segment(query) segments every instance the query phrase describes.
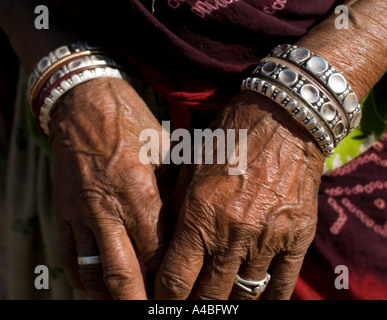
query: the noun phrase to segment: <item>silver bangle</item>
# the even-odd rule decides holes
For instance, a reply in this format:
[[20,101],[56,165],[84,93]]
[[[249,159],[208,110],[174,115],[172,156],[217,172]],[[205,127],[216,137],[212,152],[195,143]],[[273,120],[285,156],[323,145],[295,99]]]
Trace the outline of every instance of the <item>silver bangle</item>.
[[297,93],[278,82],[268,77],[261,76],[257,77],[249,77],[242,81],[241,90],[251,90],[268,97],[277,103],[286,110],[301,124],[309,131],[318,144],[325,157],[329,157],[333,154],[334,146],[334,138],[331,133],[331,131],[317,111],[310,107],[300,99]]
[[308,49],[288,44],[282,44],[273,49],[269,56],[287,60],[299,66],[308,72],[326,88],[327,88],[340,104],[347,115],[350,124],[348,134],[360,123],[361,117],[361,111],[357,97],[348,83],[341,73],[340,73],[323,58],[314,53]]
[[329,130],[334,138],[334,146],[336,147],[345,136],[350,129],[349,124],[349,120],[346,114],[342,109],[340,105],[332,95],[322,86],[316,84],[312,77],[295,66],[286,61],[268,57],[263,60],[253,72],[253,76],[262,76],[274,79],[277,83],[281,83],[289,88],[298,94],[298,98],[302,100],[304,104],[309,105],[309,107],[316,111],[326,123]]
[[50,112],[54,107],[60,97],[65,93],[76,86],[87,81],[97,78],[104,77],[110,77],[123,79],[124,77],[118,69],[114,69],[109,67],[95,67],[97,68],[85,70],[77,74],[72,75],[71,78],[62,81],[59,86],[51,90],[48,96],[45,98],[44,103],[40,108],[40,114],[39,119],[40,125],[43,131],[47,135],[49,135],[49,130]]
[[242,82],[241,90],[251,90],[267,96],[291,113],[293,117],[306,127],[320,147],[325,157],[332,156],[335,147],[360,123],[362,112],[357,97],[343,76],[324,59],[307,49],[286,44],[278,46],[266,57],[262,59],[251,75]]
[[85,55],[74,60],[63,66],[52,74],[45,84],[41,90],[41,93],[45,91],[57,81],[64,76],[69,73],[85,67],[92,66],[98,67],[99,66],[108,66],[112,68],[120,69],[121,67],[112,59],[104,55]]
[[42,74],[53,64],[58,61],[67,57],[74,53],[78,53],[84,51],[100,51],[100,48],[90,43],[85,41],[86,42],[78,42],[67,45],[62,46],[52,51],[46,56],[39,61],[34,69],[29,76],[28,81],[28,85],[27,89],[28,95]]

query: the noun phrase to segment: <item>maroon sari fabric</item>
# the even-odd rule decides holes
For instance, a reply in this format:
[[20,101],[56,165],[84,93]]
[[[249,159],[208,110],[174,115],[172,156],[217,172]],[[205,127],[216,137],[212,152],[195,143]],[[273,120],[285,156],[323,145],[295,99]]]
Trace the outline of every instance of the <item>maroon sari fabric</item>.
[[131,65],[138,68],[147,82],[170,103],[172,117],[177,127],[188,127],[190,119],[188,109],[205,110],[222,108],[227,100],[239,90],[241,80],[255,63],[275,46],[282,43],[292,43],[303,35],[324,16],[328,13],[336,0],[310,0],[306,1],[286,0],[154,0],[154,10],[152,14],[152,0],[126,0],[116,1],[110,6],[105,3],[98,5],[93,1],[56,0],[54,1],[83,34],[85,38],[92,38],[104,43],[113,49]]

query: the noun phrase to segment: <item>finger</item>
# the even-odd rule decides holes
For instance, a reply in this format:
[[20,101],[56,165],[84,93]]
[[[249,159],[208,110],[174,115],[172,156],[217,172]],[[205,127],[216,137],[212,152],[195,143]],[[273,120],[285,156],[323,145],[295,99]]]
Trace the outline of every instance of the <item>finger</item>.
[[80,279],[77,261],[77,254],[76,245],[73,232],[71,226],[66,222],[58,220],[57,224],[57,233],[58,253],[60,262],[64,270],[67,279],[71,287],[78,291],[85,296],[87,296],[86,288],[85,287]]
[[155,282],[154,295],[154,299],[169,299],[180,300],[187,299],[198,276],[203,265],[204,253],[204,248],[199,236],[196,232],[185,227],[180,227],[176,232],[171,241],[170,245],[157,274]]
[[147,299],[144,282],[139,263],[136,256],[136,253],[124,225],[114,222],[108,223],[104,220],[104,224],[100,224],[95,227],[94,231],[100,252],[102,261],[103,271],[103,278],[106,285],[114,299],[127,300],[143,300]]
[[198,278],[190,298],[192,299],[209,300],[227,300],[233,287],[234,281],[241,263],[241,259],[230,260],[229,258],[222,256],[217,256],[213,257],[209,257],[206,261],[204,266]]
[[[136,199],[133,199],[133,189],[130,194],[122,195],[126,197],[126,204],[124,208],[126,214],[125,225],[142,260],[150,272],[155,276],[160,266],[167,248],[167,244],[172,235],[173,230],[168,228],[169,224],[166,221],[165,213],[162,209],[162,203],[153,172],[146,170],[142,184],[137,186],[135,191]],[[132,219],[133,215],[139,218]]]
[[[86,290],[88,298],[99,300],[104,299],[113,299],[109,291],[104,282],[103,271],[101,263],[81,265],[78,266],[80,280],[81,280]],[[89,228],[85,227],[77,226],[73,226],[73,231],[76,243],[78,257],[93,256],[100,255],[98,247],[95,239],[93,234]]]
[[294,289],[303,261],[305,255],[305,251],[300,254],[293,254],[288,252],[284,252],[275,257],[273,260],[270,271],[271,273],[271,279],[269,284],[264,292],[261,297],[262,299],[269,300],[286,300],[290,299]]
[[[253,260],[246,261],[241,265],[239,269],[238,274],[242,279],[250,281],[260,281],[265,278],[268,269],[273,256],[269,254],[260,253],[257,251],[252,259]],[[235,300],[256,300],[260,295],[242,288],[235,284],[230,295],[230,299]],[[255,287],[251,286],[252,290]]]

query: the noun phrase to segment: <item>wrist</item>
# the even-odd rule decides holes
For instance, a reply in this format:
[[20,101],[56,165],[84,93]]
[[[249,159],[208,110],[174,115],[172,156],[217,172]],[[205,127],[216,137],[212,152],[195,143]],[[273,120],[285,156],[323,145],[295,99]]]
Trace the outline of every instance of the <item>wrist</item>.
[[51,113],[51,120],[49,124],[51,144],[60,141],[64,141],[68,140],[89,143],[93,141],[101,141],[108,145],[114,145],[114,140],[119,141],[133,141],[134,144],[138,143],[138,138],[142,129],[146,128],[150,128],[159,132],[159,136],[161,137],[162,128],[145,103],[129,83],[122,79],[110,78],[97,78],[81,84],[73,88],[62,97],[60,99]]
[[[344,2],[349,11],[348,29],[337,29],[334,24],[338,14],[333,14],[326,19],[300,39],[295,45],[306,48],[323,57],[343,74],[361,101],[378,81],[387,71],[387,49],[386,45],[387,41],[387,27],[379,22],[387,20],[387,5],[375,0],[366,1],[348,1]],[[375,15],[375,7],[378,7],[378,19],[373,18]]]
[[124,80],[109,78],[96,78],[80,84],[71,89],[59,99],[55,107],[51,110],[50,115],[51,119],[49,123],[50,134],[50,138],[54,138],[58,136],[68,135],[69,130],[83,130],[86,135],[92,130],[95,130],[100,126],[106,130],[105,126],[113,127],[117,115],[118,109],[124,106],[116,101],[123,99],[120,94],[121,90],[128,90],[129,85]]
[[29,96],[31,110],[34,115],[37,126],[45,135],[49,136],[49,123],[51,119],[51,112],[55,107],[61,97],[81,84],[97,78],[114,78],[130,80],[122,71],[122,67],[118,64],[102,49],[94,45],[87,42],[77,42],[70,44],[61,46],[50,52],[39,60],[34,69],[29,75],[27,92]]
[[225,110],[225,114],[229,115],[233,124],[233,128],[238,129],[247,129],[253,137],[252,142],[254,145],[248,150],[257,150],[261,148],[263,134],[267,140],[277,135],[281,139],[285,139],[292,142],[292,146],[298,150],[302,149],[304,155],[308,158],[313,158],[319,165],[324,163],[325,159],[320,148],[313,137],[307,129],[297,121],[285,110],[272,100],[266,97],[251,91],[242,91],[233,97]]

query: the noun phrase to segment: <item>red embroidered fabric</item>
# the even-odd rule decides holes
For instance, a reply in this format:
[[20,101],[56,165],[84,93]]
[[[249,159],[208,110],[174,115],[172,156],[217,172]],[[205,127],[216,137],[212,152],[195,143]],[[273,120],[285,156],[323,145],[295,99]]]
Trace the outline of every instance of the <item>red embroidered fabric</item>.
[[[293,297],[295,299],[387,299],[387,133],[381,139],[374,143],[373,147],[363,154],[342,167],[335,170],[323,177],[319,195],[319,219],[315,238],[306,256]],[[340,277],[337,282],[343,283],[345,275],[335,269],[339,266],[347,267],[348,289],[338,289],[335,285],[336,278]]]

